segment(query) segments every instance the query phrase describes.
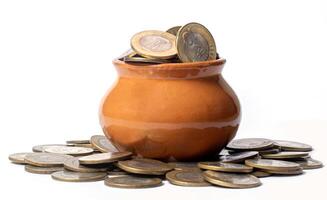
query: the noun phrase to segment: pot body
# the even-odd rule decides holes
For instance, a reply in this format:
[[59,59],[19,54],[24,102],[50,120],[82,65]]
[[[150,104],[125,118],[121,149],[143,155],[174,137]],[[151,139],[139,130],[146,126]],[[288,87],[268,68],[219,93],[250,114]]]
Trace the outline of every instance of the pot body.
[[105,134],[120,151],[132,151],[139,156],[164,160],[196,160],[219,152],[235,135],[239,126],[241,113],[238,98],[221,75],[225,59],[220,60],[195,63],[175,63],[155,65],[133,65],[117,60],[113,62],[118,72],[119,77],[115,85],[107,92],[100,106],[100,123]]

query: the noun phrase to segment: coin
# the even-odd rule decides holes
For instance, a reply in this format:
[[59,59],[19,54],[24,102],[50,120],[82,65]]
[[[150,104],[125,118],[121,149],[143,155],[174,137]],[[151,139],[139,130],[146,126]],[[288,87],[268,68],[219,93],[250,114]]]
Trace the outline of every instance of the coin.
[[140,177],[136,176],[126,175],[127,176],[123,176],[109,177],[105,179],[105,185],[113,187],[124,188],[143,188],[154,187],[162,185],[162,180],[158,178]]
[[307,158],[301,161],[294,161],[297,163],[304,169],[314,169],[321,168],[323,167],[323,163],[320,161],[310,158]]
[[230,155],[230,152],[229,151],[231,150],[223,149],[219,152],[219,156],[223,156]]
[[135,56],[133,57],[124,57],[123,61],[128,62],[143,63],[157,63],[155,64],[167,63],[170,61],[168,60],[161,59],[151,58],[147,58]]
[[182,26],[175,26],[170,28],[169,28],[166,32],[170,33],[176,36],[177,36],[177,34],[179,30]]
[[252,175],[248,174],[244,174],[228,173],[212,171],[208,170],[203,173],[203,176],[205,180],[215,185],[232,188],[247,188],[256,187],[261,185],[261,181],[256,177]]
[[125,171],[121,171],[123,170],[119,171],[108,171],[107,173],[109,177],[116,176],[120,176],[131,175],[131,174]]
[[29,152],[28,152],[25,152],[21,153],[15,153],[8,156],[10,157],[8,157],[11,162],[18,164],[25,164],[25,159],[26,155],[30,154],[34,154]]
[[298,175],[303,173],[303,172],[302,168],[298,168],[300,169],[294,170],[281,171],[271,170],[264,170],[267,172],[271,174],[284,175]]
[[253,175],[257,177],[258,178],[262,178],[267,177],[272,175],[272,174],[265,171],[257,170],[254,171],[250,174]]
[[220,161],[222,162],[237,163],[242,162],[247,159],[252,158],[258,155],[258,152],[256,151],[247,151],[243,152],[240,152],[229,155],[222,156],[220,157]]
[[70,155],[78,156],[85,155],[92,153],[94,150],[92,148],[80,147],[61,146],[60,146],[54,146],[50,147],[46,147],[44,150],[45,152],[50,153],[54,153]]
[[71,156],[62,154],[48,153],[32,153],[34,154],[30,154],[26,155],[25,159],[25,163],[35,166],[44,167],[48,167],[63,166],[64,161],[67,159],[71,158]]
[[172,34],[166,32],[153,30],[148,30],[150,31],[143,31],[136,34],[132,37],[131,42],[131,46],[134,51],[138,54],[144,57],[166,59],[174,57],[177,53],[176,48],[176,38],[177,37]]
[[68,144],[90,144],[90,140],[69,140],[65,142]]
[[64,144],[46,144],[44,145],[39,145],[35,146],[32,148],[33,152],[46,152],[44,151],[45,149],[46,148],[56,146],[60,146],[60,147],[64,146],[68,146]]
[[296,158],[299,158],[304,157],[309,155],[308,152],[288,152],[284,151],[282,152],[281,152],[273,154],[263,154],[262,156],[263,158],[278,159]]
[[109,152],[118,152],[117,148],[104,136],[102,135],[95,135],[93,136],[92,136],[90,141],[92,145],[100,151],[104,153]]
[[80,164],[79,159],[75,157],[70,157],[72,158],[69,158],[64,161],[64,165],[65,169],[67,169],[71,171],[80,172],[84,173],[87,172],[105,172],[109,169],[113,167],[109,165],[107,166],[85,166]]
[[179,59],[183,62],[197,62],[202,61],[215,60],[217,55],[216,52],[216,47],[214,39],[208,29],[202,25],[198,23],[189,23],[180,28],[178,32],[176,41],[177,45],[177,52]]
[[61,167],[41,167],[29,165],[25,165],[25,171],[32,173],[39,174],[50,174],[54,172],[63,170],[65,168]]
[[262,138],[245,138],[243,139],[239,139],[233,140],[228,144],[226,148],[234,150],[261,150],[268,149],[274,146],[274,145],[273,141],[268,139]]
[[79,158],[79,162],[82,164],[97,164],[112,163],[116,161],[123,160],[130,158],[132,155],[132,153],[130,152],[110,152],[108,153],[102,153],[90,155],[82,157]]
[[272,154],[279,153],[281,150],[278,148],[270,148],[272,149],[260,150],[259,153],[260,155],[267,154]]
[[229,172],[245,173],[249,173],[253,171],[253,168],[249,166],[247,166],[243,164],[231,163],[213,162],[199,162],[198,165],[199,168],[204,169],[216,171]]
[[72,145],[74,147],[82,147],[91,148],[95,151],[98,151],[98,149],[94,148],[92,144],[71,144],[73,143],[69,144]]
[[310,146],[310,145],[298,142],[283,140],[274,140],[274,142],[276,146],[280,146],[282,150],[289,151],[312,151],[312,146]]
[[250,160],[245,160],[245,164],[252,167],[267,170],[272,170],[279,171],[286,170],[284,171],[291,170],[296,170],[300,168],[300,165],[296,163],[292,162],[279,160],[265,159],[248,159]]
[[197,165],[197,162],[169,162],[168,165],[169,165],[175,169],[176,170],[186,170],[190,169],[194,170],[195,169],[199,169]]
[[210,184],[206,181],[205,180],[202,175],[202,171],[198,170],[176,170],[166,173],[166,179],[172,184],[182,186],[209,186]]
[[62,181],[73,182],[80,182],[93,181],[97,181],[102,180],[108,175],[104,172],[85,173],[76,172],[68,171],[64,170],[62,171],[58,171],[51,174],[51,177],[56,180]]
[[162,175],[169,171],[173,169],[173,167],[172,167],[166,163],[157,160],[141,158],[137,158],[132,160],[120,161],[118,163],[118,167],[128,172],[133,173],[139,174],[158,175]]

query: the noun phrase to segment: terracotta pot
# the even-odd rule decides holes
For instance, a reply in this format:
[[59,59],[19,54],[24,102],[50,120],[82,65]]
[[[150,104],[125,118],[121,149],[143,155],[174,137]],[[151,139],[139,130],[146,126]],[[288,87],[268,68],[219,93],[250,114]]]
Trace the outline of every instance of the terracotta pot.
[[131,151],[139,156],[164,160],[193,160],[219,152],[236,134],[240,121],[240,106],[237,96],[223,78],[221,72],[226,61],[224,58],[219,60],[193,63],[173,63],[154,65],[131,64],[116,60],[112,61],[119,75],[118,80],[114,86],[105,96],[100,107],[100,122],[105,134],[120,151]]

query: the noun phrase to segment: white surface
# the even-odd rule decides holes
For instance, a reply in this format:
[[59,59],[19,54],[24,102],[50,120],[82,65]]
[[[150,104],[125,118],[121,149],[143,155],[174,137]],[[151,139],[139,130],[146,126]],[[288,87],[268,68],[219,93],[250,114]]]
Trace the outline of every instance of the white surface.
[[34,1],[0,0],[0,132],[2,140],[0,169],[1,185],[1,198],[30,199],[115,199],[208,199],[308,199],[324,199],[326,174],[326,168],[307,172],[304,176],[284,177],[274,177],[262,179],[263,186],[253,189],[237,190],[214,187],[200,188],[190,188],[173,186],[168,184],[158,188],[137,190],[128,190],[105,187],[102,182],[94,183],[67,183],[55,181],[48,176],[36,175],[25,172],[21,166],[11,165],[7,159],[8,154],[16,152],[29,151],[34,144],[61,143],[69,139],[83,139],[101,131],[98,121],[98,106],[103,95],[116,78],[116,73],[110,61],[129,48],[129,39],[134,33],[147,29],[164,30],[172,26],[194,21],[202,23],[209,28],[216,40],[218,52],[228,60],[223,73],[225,78],[234,89],[241,100],[243,115],[241,126],[237,137],[261,137],[296,140],[312,144],[316,150],[313,157],[322,160],[326,165],[327,101],[327,58],[327,6],[325,0],[315,1],[287,1],[283,0],[265,1],[260,0],[234,1],[175,1],[123,1],[86,1],[78,0]]

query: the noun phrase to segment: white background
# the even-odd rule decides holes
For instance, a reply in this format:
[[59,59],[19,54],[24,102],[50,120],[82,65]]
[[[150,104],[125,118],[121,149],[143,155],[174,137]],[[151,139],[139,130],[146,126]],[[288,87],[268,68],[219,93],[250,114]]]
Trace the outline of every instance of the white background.
[[218,51],[227,61],[223,74],[240,98],[243,114],[241,126],[237,137],[261,137],[296,140],[308,143],[314,146],[315,150],[313,157],[327,163],[326,154],[327,114],[327,4],[325,0],[292,1],[282,0],[264,1],[260,0],[220,1],[193,0],[183,1],[171,0],[153,1],[143,1],[107,0],[103,1],[65,0],[48,1],[44,0],[0,0],[0,98],[1,170],[1,197],[20,199],[123,199],[127,198],[148,199],[263,199],[325,199],[326,168],[307,172],[305,175],[294,177],[274,177],[262,179],[263,185],[259,188],[239,190],[215,187],[197,188],[178,187],[167,184],[159,188],[135,190],[115,189],[104,186],[103,182],[91,183],[68,183],[55,181],[46,175],[36,175],[24,172],[23,167],[11,164],[7,159],[8,154],[23,151],[30,151],[33,145],[49,143],[61,143],[69,139],[87,138],[91,135],[102,133],[98,121],[98,109],[100,100],[117,77],[111,61],[129,48],[129,40],[134,33],[148,29],[165,30],[172,26],[179,25],[194,21],[204,24],[212,33],[216,40]]

